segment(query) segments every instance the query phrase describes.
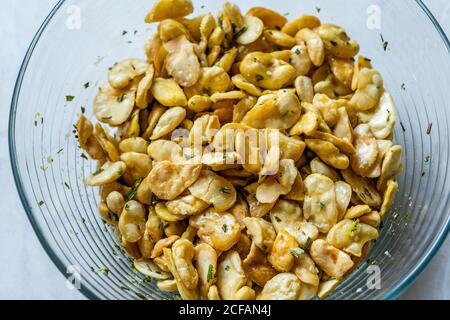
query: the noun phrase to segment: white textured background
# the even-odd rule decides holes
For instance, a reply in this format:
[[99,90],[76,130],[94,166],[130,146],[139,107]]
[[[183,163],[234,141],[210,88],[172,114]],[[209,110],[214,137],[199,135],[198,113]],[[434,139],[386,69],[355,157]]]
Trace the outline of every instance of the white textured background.
[[[42,22],[57,1],[53,0],[1,0],[0,21],[0,123],[0,299],[85,299],[78,291],[69,291],[65,285],[65,279],[55,267],[41,246],[30,225],[19,199],[13,180],[9,158],[7,131],[10,102],[13,88],[19,68],[26,50],[32,38]],[[442,283],[442,274],[450,274],[450,237],[420,277],[405,293],[401,299],[450,299],[450,283]],[[450,35],[450,2],[446,0],[424,0],[446,32]]]

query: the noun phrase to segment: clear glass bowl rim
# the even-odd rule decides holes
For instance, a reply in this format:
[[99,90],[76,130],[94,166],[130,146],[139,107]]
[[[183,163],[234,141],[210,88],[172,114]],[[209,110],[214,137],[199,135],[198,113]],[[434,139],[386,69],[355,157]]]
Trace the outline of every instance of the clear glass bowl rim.
[[[50,12],[41,25],[32,40],[28,48],[20,68],[15,85],[10,108],[8,134],[10,161],[17,190],[23,206],[34,231],[45,251],[61,273],[67,278],[66,267],[60,258],[52,249],[34,217],[31,207],[25,194],[22,181],[20,177],[16,155],[16,146],[14,137],[15,121],[15,117],[19,95],[22,83],[29,61],[40,38],[49,23],[55,14],[67,0],[59,0],[58,2]],[[424,270],[441,247],[450,232],[450,219],[444,228],[437,238],[433,246],[424,259],[419,263],[417,267],[384,297],[385,300],[393,300],[400,296],[418,277]],[[425,4],[420,0],[414,0],[429,18],[445,44],[450,58],[450,42],[446,34],[437,20]],[[83,295],[89,299],[99,300],[102,297],[99,297],[87,287],[81,286],[80,291]]]

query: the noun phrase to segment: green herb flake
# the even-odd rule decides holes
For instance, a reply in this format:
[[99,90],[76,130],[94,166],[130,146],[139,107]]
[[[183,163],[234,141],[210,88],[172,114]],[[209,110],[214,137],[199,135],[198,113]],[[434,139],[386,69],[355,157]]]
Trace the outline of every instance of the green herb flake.
[[121,94],[121,95],[117,97],[117,101],[120,103],[124,100],[125,96],[125,94]]
[[265,79],[264,78],[262,75],[257,74],[255,77],[256,81],[259,82]]
[[91,175],[96,176],[98,175],[104,171],[105,170],[101,168],[95,172]]
[[42,200],[41,200],[38,202],[38,206],[41,207],[43,205],[44,205],[45,202]]
[[47,162],[48,164],[52,164],[54,161],[52,157],[50,156],[47,157]]
[[315,9],[317,13],[320,13],[321,12],[321,8],[317,6],[315,6]]
[[352,224],[349,231],[349,235],[352,239],[353,238],[355,237],[358,230],[359,225],[360,223],[359,219],[356,219]]
[[223,224],[222,227],[223,232],[226,233],[228,229],[228,226],[225,224]]
[[60,148],[57,152],[57,154],[60,154],[63,150],[63,148]]
[[402,82],[401,87],[402,90],[406,90],[406,85],[407,84],[403,83]]
[[85,114],[85,109],[82,105],[80,108],[81,109],[81,113],[84,114]]
[[66,102],[70,102],[74,100],[75,97],[71,95],[66,95]]
[[126,203],[127,202],[134,199],[136,195],[138,189],[142,181],[142,178],[138,178],[140,179],[136,180],[131,189],[127,195],[125,199]]
[[282,15],[287,16],[291,13],[287,12]]
[[209,264],[207,276],[207,280],[210,281],[213,279],[215,271],[214,268],[212,264]]
[[330,42],[333,46],[337,46],[338,44],[338,43],[332,40]]
[[295,54],[300,55],[301,52],[300,51],[297,47],[295,50]]
[[83,153],[79,156],[82,158],[86,160],[89,160],[87,156]]
[[97,270],[95,268],[91,267],[91,271],[97,275],[101,273],[106,274],[104,275],[109,275],[110,270],[108,268],[104,267],[100,268]]
[[426,133],[428,135],[432,134],[431,133],[433,124],[431,123],[429,123],[428,126]]
[[278,216],[274,216],[274,217],[277,222],[281,222],[282,221]]
[[152,195],[151,200],[151,205],[155,206],[156,204],[160,202],[160,199],[154,195]]
[[99,65],[101,61],[105,60],[104,59],[104,56],[97,56],[97,59],[94,63],[94,65]]
[[225,187],[221,187],[220,190],[220,192],[227,194],[231,194],[231,190],[230,189]]
[[425,155],[424,159],[425,163],[428,163],[429,162],[431,158],[430,155],[426,154]]
[[306,250],[304,251],[309,250],[309,248],[312,242],[312,239],[308,236],[304,246],[303,249]]
[[230,266],[228,265],[225,266],[225,271],[229,271],[230,270]]
[[319,206],[320,210],[323,210],[325,206],[325,204],[321,202],[319,202]]
[[406,129],[403,123],[401,122],[400,121],[400,125],[401,127],[403,132],[406,132]]
[[300,255],[304,253],[304,252],[305,251],[300,248],[292,248],[294,249],[290,249],[290,251],[289,251],[291,255],[295,258],[299,258]]
[[382,34],[380,34],[380,37],[382,42],[383,50],[386,51],[387,51],[389,42],[387,40],[386,42]]
[[84,85],[84,88],[87,88],[85,89],[89,88],[90,84],[90,82],[86,82]]
[[388,108],[387,110],[386,108],[387,114],[386,122],[389,123],[391,118],[391,112]]
[[64,186],[68,189],[70,190],[71,189],[69,184],[66,182],[64,182]]
[[123,30],[122,32],[122,36],[126,35],[128,32],[127,30]]

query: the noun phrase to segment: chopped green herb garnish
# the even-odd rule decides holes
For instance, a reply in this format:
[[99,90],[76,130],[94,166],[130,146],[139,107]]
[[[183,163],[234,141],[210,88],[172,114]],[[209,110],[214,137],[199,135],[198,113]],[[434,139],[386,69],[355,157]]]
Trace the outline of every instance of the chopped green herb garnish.
[[74,100],[75,97],[71,95],[66,95],[66,102],[70,102]]
[[430,155],[426,154],[425,157],[424,161],[426,162],[424,163],[428,163],[430,160]]
[[142,178],[138,178],[140,179],[136,180],[132,187],[130,191],[127,195],[125,199],[126,202],[133,200],[136,195],[138,189],[142,181]]
[[64,182],[65,187],[70,190],[71,189],[68,183],[66,182]]
[[225,271],[229,271],[230,270],[230,266],[228,265],[225,266]]
[[209,281],[213,279],[215,271],[213,266],[211,263],[208,268],[207,279]]
[[80,108],[81,109],[81,113],[84,114],[85,114],[85,109],[82,105]]
[[127,30],[123,30],[122,32],[122,36],[126,35],[128,32]]
[[42,165],[38,168],[40,168],[40,170],[44,171],[48,170],[46,169],[48,168],[43,165]]
[[300,248],[292,248],[294,249],[290,249],[290,253],[293,257],[298,258],[301,254],[305,253],[303,252],[305,251]]
[[80,157],[86,160],[89,160],[87,156],[83,153],[79,156],[82,156]]
[[227,225],[225,224],[223,224],[222,227],[223,232],[226,233],[228,229]]
[[38,202],[38,206],[40,206],[44,205],[44,200],[43,202],[42,200]]
[[388,109],[386,109],[386,110],[388,114],[386,120],[387,123],[389,123],[391,118],[391,111]]
[[321,202],[319,202],[320,211],[321,209],[322,211],[325,206],[325,204]]
[[401,121],[400,123],[400,127],[401,126],[403,132],[406,132],[406,130],[404,125]]
[[97,59],[94,63],[94,65],[98,65],[104,58],[104,56],[97,56]]
[[248,28],[247,27],[243,27],[235,33],[234,38],[237,39],[244,33],[246,32]]
[[274,217],[277,222],[281,222],[282,221],[278,216],[274,216]]
[[100,168],[100,169],[93,173],[93,174],[91,175],[96,176],[104,171],[104,169]]
[[405,83],[402,83],[401,85],[401,89],[404,90],[406,90],[406,86]]
[[287,16],[291,13],[287,12],[282,15]]
[[117,100],[119,103],[123,101],[125,96],[125,94],[121,94],[121,95],[117,97]]
[[299,48],[295,49],[295,54],[299,55],[301,53],[299,49],[297,49]]
[[308,236],[304,246],[303,249],[306,250],[304,251],[309,250],[309,248],[312,242],[312,239]]
[[96,270],[92,267],[91,266],[91,271],[96,274],[98,275],[99,273],[103,273],[107,275],[109,275],[110,270],[108,268],[104,267],[97,270]]
[[48,156],[47,159],[47,163],[50,164],[54,162],[53,158],[50,156]]
[[281,116],[282,117],[284,118],[285,117],[289,114],[289,111],[286,111],[282,113]]
[[389,45],[388,41],[385,41],[383,36],[384,35],[380,34],[381,39],[384,51],[387,51],[388,47],[388,43]]
[[151,200],[151,204],[154,206],[161,201],[160,200],[160,199],[154,195],[152,195]]
[[63,150],[63,148],[62,148],[58,150],[57,153],[58,154],[60,154]]
[[257,74],[255,77],[256,81],[258,82],[264,80],[264,77],[261,75]]
[[317,13],[320,13],[321,9],[320,7],[316,6],[315,9]]
[[221,187],[220,190],[221,192],[227,194],[231,194],[231,190],[230,189],[225,187]]
[[432,128],[433,124],[431,123],[429,123],[426,133],[428,135],[432,134],[431,133]]
[[86,82],[84,85],[84,88],[87,88],[85,89],[89,88],[90,84],[90,82]]
[[330,42],[333,46],[337,46],[338,44],[338,43],[332,40]]
[[352,224],[349,231],[349,236],[353,238],[355,237],[358,230],[359,224],[360,223],[359,219],[356,219]]

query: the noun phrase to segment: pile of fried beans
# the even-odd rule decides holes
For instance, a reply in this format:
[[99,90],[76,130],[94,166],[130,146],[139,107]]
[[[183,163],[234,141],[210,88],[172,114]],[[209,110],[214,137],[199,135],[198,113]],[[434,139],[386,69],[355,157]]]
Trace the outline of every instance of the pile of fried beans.
[[108,69],[108,81],[100,87],[93,105],[96,124],[82,114],[76,126],[80,147],[98,163],[98,170],[85,179],[86,185],[100,187],[99,213],[103,220],[116,229],[124,249],[134,260],[134,268],[155,280],[160,291],[179,293],[183,299],[238,300],[303,300],[315,297],[324,298],[333,291],[367,254],[372,241],[378,237],[380,224],[392,205],[398,186],[395,179],[402,170],[402,148],[392,143],[396,114],[392,98],[385,89],[380,73],[372,67],[371,60],[359,55],[359,45],[339,25],[323,24],[316,16],[304,15],[292,21],[268,8],[253,7],[244,15],[236,5],[226,2],[216,18],[210,13],[186,19],[194,10],[191,0],[157,0],[145,19],[147,23],[159,22],[157,30],[145,43],[146,59],[128,59],[116,63]]

